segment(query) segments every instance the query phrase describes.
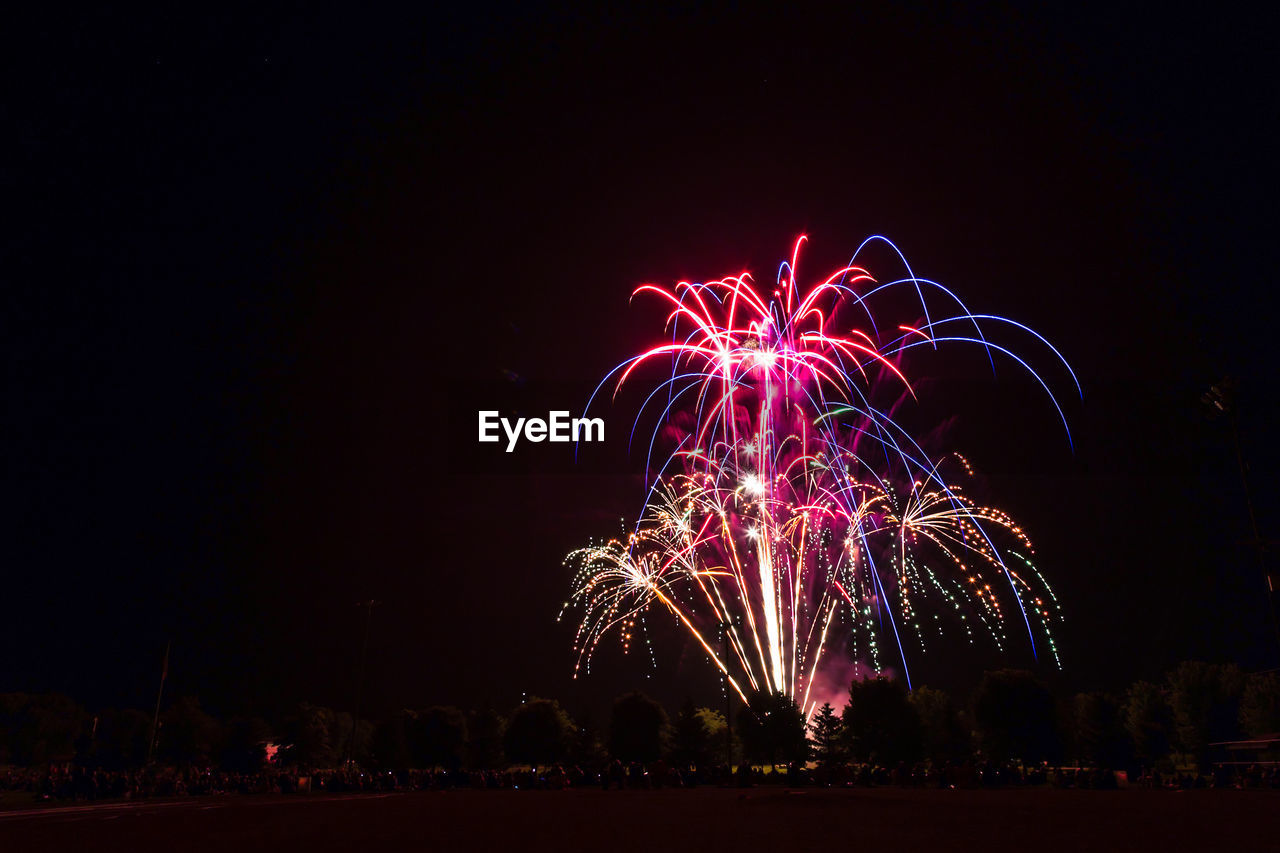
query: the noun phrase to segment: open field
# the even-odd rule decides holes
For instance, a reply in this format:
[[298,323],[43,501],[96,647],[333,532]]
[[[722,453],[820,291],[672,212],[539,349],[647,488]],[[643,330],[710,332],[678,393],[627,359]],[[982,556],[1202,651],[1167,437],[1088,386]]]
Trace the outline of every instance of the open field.
[[958,849],[1050,851],[1176,849],[1280,850],[1276,827],[1280,791],[1107,792],[1033,789],[959,791],[902,789],[796,790],[706,788],[694,790],[624,791],[456,791],[381,795],[224,797],[140,804],[97,804],[0,813],[0,848],[8,853],[27,850],[244,851],[474,850],[715,851],[814,849]]

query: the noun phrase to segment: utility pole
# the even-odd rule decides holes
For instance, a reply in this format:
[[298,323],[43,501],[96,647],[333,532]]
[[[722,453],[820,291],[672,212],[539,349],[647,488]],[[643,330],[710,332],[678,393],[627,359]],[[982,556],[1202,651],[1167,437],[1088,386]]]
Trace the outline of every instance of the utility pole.
[[148,746],[147,765],[152,763],[158,732],[158,717],[162,699],[163,689],[167,676],[171,641],[167,642],[162,665],[162,671],[157,696]]
[[372,599],[356,603],[357,607],[366,608],[366,621],[357,680],[355,708],[353,714],[353,723],[351,733],[348,741],[346,763],[354,762],[355,742],[358,728],[366,659],[370,631],[372,611],[374,607],[378,606],[381,602]]
[[1276,641],[1277,651],[1280,652],[1280,620],[1277,616],[1275,596],[1276,592],[1274,579],[1267,567],[1265,553],[1268,542],[1262,539],[1252,498],[1252,491],[1238,427],[1237,409],[1234,404],[1236,383],[1229,375],[1213,386],[1200,398],[1213,417],[1225,414],[1229,422],[1242,483],[1252,538],[1247,544],[1251,545],[1259,571],[1266,585],[1271,622]]

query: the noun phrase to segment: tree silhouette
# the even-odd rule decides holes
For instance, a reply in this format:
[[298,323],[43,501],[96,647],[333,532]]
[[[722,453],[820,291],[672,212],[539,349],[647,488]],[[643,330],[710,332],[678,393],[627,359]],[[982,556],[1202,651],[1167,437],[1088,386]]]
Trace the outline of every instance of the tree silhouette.
[[405,769],[413,765],[409,742],[414,713],[406,709],[401,709],[377,725],[371,744],[372,757],[377,766],[384,769]]
[[75,754],[75,742],[87,718],[84,709],[63,694],[0,694],[0,761],[27,766],[55,761],[71,760]]
[[848,745],[854,758],[860,761],[892,766],[899,762],[916,760],[921,752],[921,726],[915,707],[910,703],[905,683],[878,675],[875,679],[854,680],[850,687],[849,702],[842,715]]
[[982,748],[989,758],[998,761],[1019,759],[1028,764],[1037,763],[1054,756],[1058,743],[1053,700],[1047,688],[1028,671],[1005,669],[985,673],[974,698],[974,720],[978,730]]
[[1176,738],[1181,750],[1194,757],[1203,768],[1208,763],[1208,746],[1209,742],[1230,740],[1237,737],[1241,696],[1243,692],[1243,676],[1236,665],[1219,665],[1187,660],[1179,664],[1169,675],[1170,702],[1174,715]]
[[824,703],[810,725],[813,756],[817,761],[819,772],[829,782],[835,770],[845,764],[848,756],[844,733],[843,722],[829,703]]
[[969,735],[949,694],[944,691],[921,685],[910,692],[909,700],[919,719],[921,730],[921,744],[924,756],[935,762],[962,760],[969,752]]
[[598,732],[589,713],[583,715],[583,719],[575,728],[571,741],[568,759],[571,763],[584,767],[600,767],[606,762],[606,753]]
[[1124,726],[1133,748],[1135,758],[1142,766],[1150,766],[1168,754],[1172,735],[1172,711],[1160,687],[1145,681],[1137,681],[1128,689],[1123,711]]
[[1128,763],[1129,742],[1127,742],[1122,705],[1109,695],[1098,692],[1076,694],[1072,706],[1073,738],[1077,762],[1108,768],[1122,767]]
[[503,763],[503,737],[506,726],[506,721],[501,714],[490,708],[482,708],[469,713],[467,717],[467,742],[466,747],[467,763],[470,768],[476,770],[487,770],[500,768]]
[[410,750],[418,767],[441,767],[451,771],[459,769],[462,765],[467,737],[466,721],[461,711],[454,707],[435,706],[418,713],[410,730]]
[[536,766],[554,763],[563,759],[571,742],[574,727],[568,716],[555,701],[533,697],[515,708],[512,713],[504,736],[504,749],[509,760]]
[[329,733],[328,738],[331,745],[331,753],[330,766],[338,764],[349,758],[357,762],[366,762],[369,758],[369,750],[374,732],[374,724],[366,718],[356,722],[349,711],[330,711]]
[[726,736],[733,735],[730,746],[731,752],[740,752],[740,744],[738,738],[728,730],[728,724],[725,715],[713,709],[705,707],[698,707],[695,714],[702,720],[703,724],[710,736],[713,759],[717,761],[724,753]]
[[1251,737],[1260,737],[1280,733],[1280,679],[1275,672],[1251,674],[1246,680],[1241,701],[1240,720],[1243,731]]
[[639,692],[632,692],[619,697],[614,703],[609,732],[609,752],[612,757],[625,762],[638,761],[645,763],[656,761],[662,754],[668,721],[666,713],[660,704]]
[[222,732],[218,721],[203,711],[196,697],[186,696],[179,699],[163,716],[163,725],[158,737],[158,752],[163,759],[171,763],[206,765],[211,763],[221,747]]
[[769,765],[802,763],[807,759],[809,750],[804,716],[790,696],[782,693],[757,692],[750,695],[748,703],[740,708],[737,714],[736,725],[746,759],[752,763]]
[[91,751],[88,757],[88,763],[111,770],[119,770],[141,766],[146,760],[151,729],[151,719],[143,712],[131,709],[118,710],[108,709],[98,715],[96,730],[93,734]]
[[713,752],[712,732],[708,728],[704,717],[695,706],[691,699],[687,697],[674,723],[672,757],[673,762],[682,767],[698,767],[710,763]]
[[255,773],[262,769],[266,759],[266,743],[270,736],[270,731],[265,721],[257,717],[237,717],[229,721],[225,729],[225,737],[222,745],[220,765],[226,770],[242,773]]
[[335,715],[332,709],[302,702],[286,722],[285,737],[288,743],[279,758],[282,764],[297,764],[304,767],[328,767],[333,765],[338,754],[334,749],[332,734],[335,727]]

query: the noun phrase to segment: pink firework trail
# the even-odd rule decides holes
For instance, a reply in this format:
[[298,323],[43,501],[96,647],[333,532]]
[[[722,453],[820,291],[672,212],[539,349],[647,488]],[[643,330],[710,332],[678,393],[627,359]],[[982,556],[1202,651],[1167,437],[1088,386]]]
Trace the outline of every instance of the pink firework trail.
[[[1043,644],[1059,662],[1051,628],[1061,615],[1052,591],[1032,563],[1032,542],[1008,514],[968,498],[958,480],[971,474],[967,461],[954,453],[934,460],[891,416],[917,393],[902,367],[908,350],[968,344],[1017,363],[1038,381],[1061,417],[1063,411],[1043,380],[1016,351],[995,342],[1013,332],[1051,353],[1080,388],[1066,361],[1043,337],[1013,320],[970,312],[947,287],[911,274],[879,284],[857,259],[873,243],[893,244],[879,236],[865,240],[848,265],[803,291],[795,277],[802,236],[769,295],[762,295],[748,273],[709,282],[640,286],[633,295],[657,299],[668,308],[669,341],[630,358],[609,373],[593,398],[611,384],[614,395],[653,362],[671,366],[670,375],[653,387],[639,413],[661,406],[649,457],[663,429],[680,433],[653,483],[638,521],[629,536],[576,550],[567,559],[577,570],[570,604],[581,609],[575,672],[586,667],[603,638],[616,634],[629,649],[651,609],[666,611],[694,638],[744,702],[753,691],[786,692],[808,715],[818,701],[811,695],[824,667],[856,658],[876,670],[899,664],[910,682],[909,660],[943,632],[942,614],[951,613],[968,640],[985,631],[1003,649],[1012,624],[1036,652]],[[878,324],[871,305],[904,288],[925,316],[921,323]],[[874,401],[886,395],[893,403],[878,409]]]

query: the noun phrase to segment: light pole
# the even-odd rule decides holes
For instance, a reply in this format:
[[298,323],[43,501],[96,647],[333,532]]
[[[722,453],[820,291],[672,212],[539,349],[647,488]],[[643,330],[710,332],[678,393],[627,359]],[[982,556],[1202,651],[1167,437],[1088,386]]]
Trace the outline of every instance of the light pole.
[[158,734],[158,719],[165,682],[167,678],[171,641],[166,644],[166,648],[162,665],[162,671],[159,684],[155,708],[148,746],[146,763],[149,767],[152,762]]
[[1266,565],[1265,550],[1269,543],[1262,539],[1258,525],[1246,463],[1240,439],[1235,401],[1236,381],[1228,375],[1200,397],[1211,417],[1226,416],[1230,426],[1244,493],[1252,538],[1248,544],[1252,546],[1258,569],[1266,583],[1271,622],[1277,645],[1280,652],[1280,621],[1277,617],[1275,598],[1275,582]]

